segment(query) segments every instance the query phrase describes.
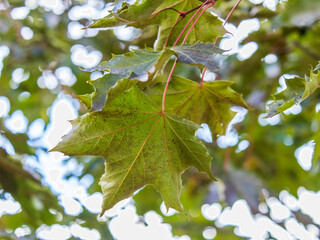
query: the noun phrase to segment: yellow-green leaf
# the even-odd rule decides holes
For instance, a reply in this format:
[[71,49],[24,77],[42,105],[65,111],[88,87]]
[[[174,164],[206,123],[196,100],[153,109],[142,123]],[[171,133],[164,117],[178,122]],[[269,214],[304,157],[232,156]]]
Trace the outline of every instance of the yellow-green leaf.
[[[213,138],[214,138],[218,135],[224,134],[229,123],[235,115],[230,109],[231,105],[235,105],[247,108],[246,104],[243,100],[240,94],[231,89],[230,86],[233,83],[229,81],[223,81],[205,82],[202,86],[198,83],[179,76],[174,76],[170,82],[166,97],[166,107],[167,111],[172,112],[199,124],[203,123],[207,123],[211,130]],[[164,87],[164,83],[159,83],[155,86],[147,90],[146,92],[153,100],[159,104],[161,104],[163,91]]]

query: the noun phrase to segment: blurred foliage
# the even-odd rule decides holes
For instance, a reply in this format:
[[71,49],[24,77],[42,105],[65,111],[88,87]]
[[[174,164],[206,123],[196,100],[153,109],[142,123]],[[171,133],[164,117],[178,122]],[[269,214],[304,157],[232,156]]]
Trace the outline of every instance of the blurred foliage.
[[[233,227],[228,226],[222,228],[204,217],[201,211],[202,204],[220,203],[223,208],[230,206],[238,199],[245,199],[253,214],[263,214],[258,205],[266,202],[266,191],[272,196],[278,196],[282,190],[287,190],[291,195],[297,196],[297,189],[302,186],[310,190],[320,191],[319,162],[320,157],[319,114],[316,110],[319,99],[317,90],[301,103],[302,111],[294,114],[287,111],[278,115],[279,120],[274,126],[268,119],[262,120],[266,113],[266,106],[273,100],[272,95],[279,92],[279,78],[285,74],[297,75],[297,79],[308,79],[311,70],[316,68],[320,60],[320,4],[313,0],[290,0],[279,3],[276,11],[272,11],[260,4],[254,4],[249,1],[242,1],[231,17],[230,22],[238,26],[242,20],[256,18],[260,23],[260,28],[239,42],[241,47],[252,41],[258,43],[258,48],[250,58],[239,60],[237,54],[230,55],[224,62],[223,67],[216,75],[216,80],[234,81],[232,88],[241,94],[251,109],[242,121],[233,125],[231,129],[239,134],[239,141],[248,140],[249,146],[239,151],[239,143],[223,148],[216,142],[205,144],[212,158],[212,171],[219,182],[212,183],[206,175],[200,174],[192,167],[182,175],[184,188],[180,199],[188,215],[178,214],[168,216],[159,209],[162,202],[161,195],[148,185],[133,197],[138,215],[142,216],[149,211],[155,211],[163,217],[163,221],[170,224],[174,235],[189,235],[191,239],[203,239],[202,232],[208,226],[215,227],[217,231],[217,239],[242,239],[234,233]],[[109,218],[97,220],[97,216],[86,209],[77,216],[69,216],[58,203],[59,196],[46,182],[41,170],[25,163],[25,158],[32,157],[38,162],[38,150],[45,147],[38,146],[26,131],[16,133],[5,124],[14,111],[21,110],[28,121],[28,129],[35,120],[42,119],[46,125],[50,122],[49,113],[53,102],[62,94],[70,95],[85,103],[80,105],[79,114],[84,114],[91,105],[91,99],[94,88],[87,82],[93,80],[89,73],[84,71],[71,60],[71,48],[76,44],[84,45],[88,52],[95,50],[102,52],[104,61],[110,60],[113,54],[125,54],[133,47],[142,48],[146,47],[153,48],[158,32],[158,23],[146,22],[139,23],[142,28],[136,38],[126,41],[118,39],[113,29],[102,30],[92,37],[87,36],[73,40],[68,31],[69,22],[77,22],[87,26],[92,22],[86,18],[71,20],[67,13],[73,8],[85,4],[89,1],[63,1],[65,10],[59,15],[41,6],[31,9],[26,18],[13,20],[12,10],[25,5],[25,1],[19,0],[0,1],[0,47],[7,46],[10,52],[0,64],[0,95],[9,99],[11,105],[8,115],[0,118],[0,201],[13,199],[20,203],[21,209],[16,215],[5,214],[0,217],[0,239],[17,239],[14,230],[22,226],[28,226],[32,232],[23,239],[36,239],[35,231],[42,225],[60,224],[70,226],[73,222],[85,227],[98,230],[102,239],[113,239],[108,227]],[[104,160],[97,157],[79,157],[75,160],[83,167],[80,175],[72,172],[65,178],[76,178],[80,180],[87,175],[92,175],[94,180],[88,189],[89,194],[101,191],[98,182],[104,171]],[[41,76],[52,74],[61,66],[69,66],[78,81],[72,86],[64,84],[59,78],[57,85],[53,87],[41,83]],[[295,150],[313,139],[316,144],[312,170],[304,170],[296,160]],[[200,82],[199,70],[195,67],[178,64],[175,71],[178,75]],[[212,11],[222,18],[226,18],[236,1],[218,1]],[[299,211],[292,213],[298,221],[305,225],[312,223],[309,217]],[[18,68],[23,69],[23,82],[13,82],[12,72]],[[24,27],[29,27],[34,32],[31,39],[24,39],[20,29]],[[96,1],[93,7],[100,11],[113,1]],[[120,9],[127,1],[117,0],[114,10]],[[8,141],[14,150],[10,152],[3,142]],[[218,40],[221,42],[233,36],[230,34]],[[277,58],[272,62],[267,61],[271,54]],[[164,75],[168,75],[170,68],[166,67],[163,71]],[[164,80],[159,76],[155,76],[159,82]],[[127,89],[124,82],[119,88]],[[66,158],[65,165],[71,160]],[[89,32],[88,28],[80,31]]]

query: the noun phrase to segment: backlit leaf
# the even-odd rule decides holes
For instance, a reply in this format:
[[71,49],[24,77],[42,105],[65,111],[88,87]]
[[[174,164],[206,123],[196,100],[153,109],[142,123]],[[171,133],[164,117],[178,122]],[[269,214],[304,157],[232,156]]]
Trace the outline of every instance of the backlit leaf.
[[113,27],[122,25],[126,25],[136,21],[147,19],[161,4],[164,0],[145,0],[141,1],[138,1],[130,6],[128,3],[123,4],[121,8],[119,2],[115,5],[117,12],[111,12],[105,17],[97,20],[88,27],[93,28],[100,28]]
[[171,207],[179,211],[183,211],[179,199],[181,188],[180,174],[191,165],[205,172],[214,180],[211,170],[211,158],[200,140],[195,136],[195,132],[200,126],[173,114],[167,113],[162,113],[160,108],[154,103],[135,86],[119,96],[99,112],[93,112],[80,117],[72,122],[74,129],[52,150],[62,152],[69,155],[89,155],[102,156],[106,161],[106,172],[99,181],[104,195],[103,212],[111,208],[118,202],[133,195],[135,191],[149,184],[153,185],[162,196],[167,207]]
[[[229,81],[223,81],[205,82],[202,87],[199,83],[175,75],[170,82],[166,98],[166,105],[167,111],[172,112],[199,124],[204,123],[208,123],[214,138],[218,135],[224,134],[229,123],[236,114],[229,109],[233,105],[241,106],[247,108],[246,104],[243,100],[240,94],[232,90],[229,86],[233,83]],[[145,92],[157,103],[161,105],[163,91],[164,87],[164,83],[160,83]]]
[[273,96],[275,101],[268,105],[269,110],[268,111],[266,118],[275,116],[275,115],[283,112],[296,104],[299,104],[315,92],[320,84],[320,70],[316,74],[311,70],[310,77],[306,76],[305,78],[301,78],[297,77],[290,79],[286,79],[286,83],[287,87],[286,89],[274,95]]
[[[210,42],[214,42],[217,37],[223,36],[225,31],[222,25],[222,21],[217,17],[210,13],[210,9],[207,9],[195,25],[187,39],[186,43],[190,44],[194,44],[199,41],[205,43]],[[171,10],[162,11],[162,12],[151,18],[132,24],[131,25],[139,28],[154,24],[159,26],[159,31],[157,41],[156,49],[162,49],[173,26],[179,18],[179,14]],[[196,0],[177,1],[173,0],[165,0],[161,6],[157,8],[155,12],[171,6],[177,10],[182,11],[188,11],[202,4],[203,2]],[[168,46],[172,46],[182,31],[184,27],[190,19],[194,13],[194,11],[186,16],[183,20],[179,22],[172,32],[168,42]],[[182,37],[177,45],[180,45],[183,39]],[[191,22],[193,25],[195,18]]]
[[[182,0],[178,1],[174,0],[150,1],[145,0],[143,1],[138,1],[134,4],[123,7],[116,12],[112,12],[107,16],[97,21],[88,27],[95,28],[100,28],[113,27],[122,25],[133,26],[139,28],[143,28],[150,25],[159,25],[159,32],[157,42],[156,49],[162,49],[170,32],[172,27],[179,18],[179,14],[177,12],[170,10],[163,11],[155,16],[151,15],[168,7],[171,7],[181,12],[190,10],[202,4],[203,2],[196,0]],[[222,36],[225,32],[221,21],[207,10],[199,20],[191,32],[186,43],[193,44],[198,41],[206,43],[207,42],[213,42],[216,37]],[[168,42],[168,46],[172,46],[184,27],[190,19],[194,12],[191,12],[175,27]],[[192,24],[194,22],[195,18],[191,23]]]

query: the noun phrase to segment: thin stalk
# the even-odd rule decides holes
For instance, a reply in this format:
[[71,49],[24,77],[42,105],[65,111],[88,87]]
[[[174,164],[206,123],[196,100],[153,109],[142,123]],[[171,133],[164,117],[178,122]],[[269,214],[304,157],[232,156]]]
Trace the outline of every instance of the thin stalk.
[[237,2],[231,10],[226,19],[224,23],[225,26],[226,24],[234,11],[240,3],[241,1],[242,0],[238,0]]
[[[200,10],[202,9],[201,13],[199,15],[194,22],[187,33],[183,41],[182,45],[184,44],[188,36],[195,25],[199,19],[205,11],[207,9],[212,6],[216,3],[216,0],[208,0],[203,4],[201,6],[194,14],[188,22],[180,34],[178,38],[173,46],[174,46],[177,44],[183,33],[196,15],[197,15]],[[172,76],[174,70],[178,59],[176,58],[171,70],[164,90],[162,104],[162,113],[164,113],[165,107],[165,100],[166,94],[170,80]],[[207,4],[208,4],[205,8],[202,8]],[[207,3],[211,3],[209,4]]]
[[[210,7],[214,5],[217,2],[214,0],[213,1],[204,8],[203,8],[201,12],[192,25],[188,31],[182,43],[182,46],[186,41],[188,36],[195,25],[204,12]],[[199,10],[202,8],[197,9]]]
[[[231,10],[228,15],[223,25],[227,25],[226,24],[230,18],[232,14],[239,4],[240,4],[241,0],[238,0],[237,2]],[[214,44],[216,46],[218,39],[219,38],[216,38]]]
[[184,1],[185,0],[182,0],[174,4],[169,7],[162,9],[151,15],[149,18],[151,18],[166,10],[169,10],[170,9],[175,11],[179,13],[180,15],[181,13],[181,12],[173,8],[175,6]]
[[[197,14],[200,10],[206,3],[204,3],[190,10],[185,12],[181,12],[177,10],[173,9],[171,10],[174,10],[180,14],[180,16],[178,20],[175,23],[171,29],[169,33],[165,43],[164,48],[165,49],[169,41],[171,35],[174,29],[179,22],[184,19],[185,16],[189,14],[196,10],[199,10],[195,13]],[[187,24],[181,33],[181,35],[182,35],[186,28],[190,23],[191,21],[194,17],[187,23]],[[159,11],[159,12],[167,9],[171,9],[172,8],[168,8],[164,9]],[[206,2],[210,2],[212,0],[210,0]],[[179,36],[178,38],[179,40],[181,36]],[[177,44],[176,42],[175,44]],[[175,46],[174,44],[173,46]]]
[[174,46],[176,46],[178,43],[183,34],[191,22],[195,17],[198,13],[203,7],[204,6],[212,0],[208,0],[201,5],[190,19],[186,25],[181,32],[177,39],[173,45]]
[[179,19],[177,20],[171,29],[169,34],[168,35],[168,36],[164,45],[164,49],[166,48],[169,41],[171,35],[174,29],[179,22],[184,19],[185,15],[180,15]]
[[207,70],[207,67],[203,69],[205,70],[203,71],[201,80],[200,87],[204,86],[203,85],[204,79],[205,74]]
[[164,90],[162,104],[162,113],[164,113],[165,107],[165,99],[168,86],[174,70],[178,59],[176,58],[172,68],[168,77],[168,79]]

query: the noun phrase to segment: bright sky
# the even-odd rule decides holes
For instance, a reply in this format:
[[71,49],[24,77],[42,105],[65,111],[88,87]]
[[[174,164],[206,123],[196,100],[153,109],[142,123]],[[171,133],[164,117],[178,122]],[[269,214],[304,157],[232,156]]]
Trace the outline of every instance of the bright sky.
[[[274,239],[303,239],[307,240],[318,239],[319,231],[316,226],[310,225],[306,228],[295,220],[291,211],[301,210],[312,218],[316,224],[320,224],[320,193],[311,192],[301,187],[296,198],[285,191],[280,192],[279,199],[273,197],[269,198],[266,190],[267,205],[261,204],[259,208],[261,212],[271,209],[270,213],[271,219],[262,215],[252,216],[247,203],[243,200],[236,201],[233,206],[223,209],[219,203],[203,204],[201,211],[204,217],[214,222],[217,228],[229,225],[235,226],[235,234],[252,239],[266,239],[269,233]],[[44,180],[54,192],[59,193],[59,201],[67,214],[76,216],[85,208],[94,214],[101,211],[102,196],[99,192],[89,195],[86,189],[93,181],[93,176],[87,175],[79,181],[75,178],[65,180],[64,175],[71,171],[80,175],[83,168],[74,159],[62,164],[65,157],[60,153],[48,153],[40,150],[36,153],[39,157],[39,163],[32,157],[26,159],[26,165],[40,167]],[[4,123],[13,133],[27,132],[31,140],[41,136],[41,140],[31,142],[35,146],[40,146],[50,149],[58,143],[63,135],[70,131],[71,125],[68,121],[77,117],[79,103],[68,95],[61,93],[50,109],[50,123],[46,130],[42,119],[35,120],[27,129],[28,121],[21,110],[14,111]],[[165,240],[175,239],[188,240],[188,236],[177,237],[172,235],[171,226],[163,223],[163,218],[154,212],[149,212],[144,215],[147,225],[139,223],[132,198],[119,202],[113,209],[106,212],[105,217],[113,217],[109,225],[112,234],[119,240],[135,239],[144,240],[154,239]],[[250,57],[258,48],[258,43],[250,42],[244,45],[239,43],[251,33],[259,29],[261,23],[256,19],[243,20],[238,27],[227,23],[226,28],[230,33],[221,43],[220,48],[231,49],[227,54],[237,54],[238,60],[244,60]],[[77,21],[83,19],[99,18],[106,15],[111,6],[103,7],[103,1],[95,0],[88,0],[85,5],[72,7],[68,12],[68,16],[71,21],[68,27],[68,37],[76,40],[85,37],[94,37],[99,30],[80,31],[84,26]],[[74,222],[69,226],[54,225],[50,227],[42,225],[37,231],[37,237],[41,239],[67,239],[73,236],[82,239],[101,239],[99,232],[93,229],[84,228]],[[61,66],[54,72],[46,69],[37,82],[40,88],[54,89],[59,81],[66,85],[71,86],[75,83],[76,77],[69,67]],[[27,17],[31,9],[41,6],[46,10],[58,15],[65,11],[65,6],[61,0],[25,0],[25,7],[14,8],[11,12],[12,19],[23,19]],[[102,58],[102,53],[89,46],[77,44],[70,49],[70,58],[74,64],[84,68],[92,67],[98,64]],[[235,123],[243,121],[247,111],[238,107],[232,108],[237,113],[228,128],[227,134],[218,138],[218,145],[222,148],[238,145],[238,152],[245,150],[249,145],[248,141],[239,141],[238,134],[233,127]],[[314,144],[310,142],[297,149],[295,155],[301,167],[307,171],[311,169],[311,160]],[[7,194],[7,200],[0,200],[0,216],[7,214],[14,214],[21,211],[20,204],[16,202]],[[119,39],[130,41],[134,37],[140,32],[132,28],[119,27],[113,30]],[[20,67],[12,71],[11,87],[15,88],[29,77]],[[0,95],[0,117],[7,117],[10,109],[10,100]],[[263,59],[269,66],[269,74],[273,74],[277,69],[277,56],[270,54]],[[207,124],[203,124],[203,129],[198,130],[198,137],[209,142],[213,140]],[[281,120],[279,116],[268,119],[263,119],[263,113],[259,118],[259,122],[262,126],[279,124]],[[279,0],[249,0],[253,3],[257,4],[262,2],[267,7],[274,11]],[[9,48],[0,44],[0,77],[3,66],[3,59],[10,54]],[[207,227],[202,234],[205,239],[215,239],[217,229],[213,227]],[[24,39],[28,40],[33,38],[33,30],[28,27],[22,27],[21,34]],[[0,135],[0,146],[6,148],[9,153],[14,154],[14,149],[6,139]],[[27,227],[23,226],[14,232],[19,238],[31,231]],[[302,110],[298,104],[284,114],[297,114]],[[173,210],[166,211],[163,203],[160,207],[163,214],[172,215],[177,213]],[[210,81],[214,80],[214,74],[207,71],[205,80]],[[286,89],[283,76],[279,81],[282,89]],[[94,79],[101,73],[93,73],[90,78]],[[275,222],[283,222],[286,228],[282,227]],[[288,139],[285,144],[291,145],[293,140]]]

